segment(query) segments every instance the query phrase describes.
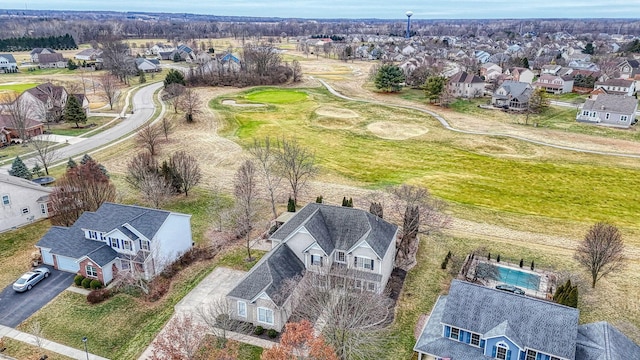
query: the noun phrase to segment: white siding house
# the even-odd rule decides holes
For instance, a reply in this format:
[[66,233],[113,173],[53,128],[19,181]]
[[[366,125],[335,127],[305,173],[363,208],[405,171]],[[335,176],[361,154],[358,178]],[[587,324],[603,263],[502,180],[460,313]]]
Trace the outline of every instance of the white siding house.
[[49,216],[49,195],[53,189],[44,187],[33,182],[25,179],[4,174],[0,174],[0,231],[3,231],[31,223],[35,221]]

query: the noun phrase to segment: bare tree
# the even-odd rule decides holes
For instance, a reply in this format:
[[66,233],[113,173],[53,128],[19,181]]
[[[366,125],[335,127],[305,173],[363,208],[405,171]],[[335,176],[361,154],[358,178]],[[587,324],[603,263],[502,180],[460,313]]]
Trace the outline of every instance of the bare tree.
[[42,352],[44,352],[43,347],[44,343],[43,342],[44,338],[43,334],[44,332],[42,328],[41,323],[37,320],[35,320],[30,324],[28,329],[30,334],[34,337],[34,341],[40,352],[42,353],[41,358],[42,358],[46,359],[46,355]]
[[21,101],[15,94],[11,93],[12,94],[3,94],[2,101],[6,110],[7,110],[9,119],[10,126],[15,130],[18,136],[23,143],[23,146],[26,146],[26,142],[28,139],[27,129],[29,128],[30,118],[30,104],[25,101]]
[[306,185],[307,181],[313,177],[318,173],[318,169],[315,163],[315,154],[301,145],[294,139],[286,139],[284,137],[277,142],[278,152],[278,159],[279,165],[282,170],[284,176],[290,184],[294,202],[297,206],[298,197]]
[[44,168],[46,175],[49,175],[49,166],[59,158],[57,144],[55,143],[50,135],[45,135],[38,137],[31,140],[30,144],[36,153],[36,156]]
[[152,156],[156,154],[156,149],[159,143],[162,133],[162,129],[159,127],[148,123],[140,129],[137,133],[137,138],[143,146],[147,148]]
[[264,44],[248,44],[243,47],[243,56],[245,64],[250,72],[252,72],[260,76],[267,76],[271,70],[282,63],[279,51],[274,46],[262,43]]
[[239,235],[245,237],[248,257],[247,255],[248,262],[252,260],[250,248],[250,233],[254,226],[254,223],[258,215],[257,196],[256,169],[254,163],[250,160],[246,160],[237,171],[234,180],[234,192],[236,203],[235,222]]
[[155,172],[158,173],[158,164],[156,160],[150,153],[146,152],[140,152],[135,156],[131,159],[127,166],[127,174],[124,179],[133,187],[140,190],[140,185],[144,179],[147,174]]
[[173,132],[174,128],[175,130],[175,126],[174,124],[168,117],[164,116],[163,117],[160,123],[160,127],[164,136],[166,142],[168,139],[168,135]]
[[199,107],[201,103],[200,96],[191,88],[187,88],[181,96],[180,106],[185,114],[185,118],[188,123],[195,121],[195,116],[200,113]]
[[117,99],[118,89],[117,85],[116,80],[111,74],[106,73],[99,78],[103,92],[103,98],[107,101],[109,105],[111,110],[113,110],[113,106]]
[[130,56],[128,45],[118,40],[112,39],[108,39],[102,42],[103,58],[103,62],[105,69],[110,71],[110,73],[119,78],[120,81],[128,84],[129,78],[137,73],[137,69],[135,63],[135,59]]
[[172,83],[167,85],[164,90],[166,94],[165,98],[168,104],[174,109],[174,113],[177,113],[181,103],[181,97],[185,90],[185,86],[181,84],[177,83]]
[[152,360],[190,360],[195,359],[198,351],[206,335],[206,326],[198,322],[194,316],[189,314],[178,315],[171,319],[169,323],[154,342],[152,349]]
[[258,139],[254,139],[254,144],[249,148],[249,152],[256,159],[264,185],[268,194],[271,205],[271,209],[274,220],[278,216],[276,208],[276,202],[278,194],[280,190],[280,186],[283,179],[282,173],[279,168],[278,153],[277,148],[272,147],[271,142],[269,137],[266,137],[264,142],[260,142]]
[[224,341],[227,339],[227,334],[229,331],[234,332],[245,333],[251,330],[252,326],[248,323],[235,320],[233,316],[236,310],[232,308],[225,298],[219,298],[207,304],[196,308],[196,313],[201,320],[207,325],[209,331]]
[[182,190],[185,194],[185,196],[188,196],[188,191],[200,182],[202,175],[196,158],[183,151],[177,151],[171,158],[171,163],[173,168],[177,173],[181,180]]
[[139,188],[145,200],[146,201],[156,208],[161,208],[171,197],[174,194],[175,190],[170,181],[163,176],[158,172],[152,172],[150,171],[142,175],[142,179],[140,183]]
[[584,239],[579,245],[574,256],[576,260],[590,272],[592,279],[592,288],[595,288],[596,282],[603,277],[610,273],[621,269],[624,265],[624,245],[622,239],[622,235],[618,228],[610,224],[600,222],[592,226],[586,234]]

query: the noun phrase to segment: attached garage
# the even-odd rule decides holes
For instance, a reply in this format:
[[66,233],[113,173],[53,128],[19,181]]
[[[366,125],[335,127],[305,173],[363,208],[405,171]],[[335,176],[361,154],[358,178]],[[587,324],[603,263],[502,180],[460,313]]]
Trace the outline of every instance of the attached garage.
[[57,262],[57,266],[58,270],[76,273],[79,271],[79,263],[76,262],[76,259],[66,257],[58,255],[55,255]]
[[53,255],[51,254],[49,249],[46,249],[42,248],[41,250],[42,260],[44,264],[51,265],[51,266],[55,265],[54,262]]

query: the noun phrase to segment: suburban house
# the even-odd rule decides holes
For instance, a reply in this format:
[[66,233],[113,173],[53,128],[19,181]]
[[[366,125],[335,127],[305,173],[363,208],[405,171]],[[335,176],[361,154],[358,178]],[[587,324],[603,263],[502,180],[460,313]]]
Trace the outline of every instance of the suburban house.
[[176,49],[173,45],[169,44],[157,43],[149,49],[149,55],[157,55],[161,52],[171,52]]
[[543,65],[541,69],[541,74],[546,74],[555,75],[559,72],[562,67],[560,65],[554,64],[551,64],[547,65]]
[[515,360],[581,360],[640,359],[640,347],[634,343],[621,332],[606,322],[601,322],[578,325],[579,310],[552,302],[502,291],[453,279],[448,295],[441,295],[436,302],[414,346],[420,360],[431,359],[471,360],[486,359]]
[[39,55],[39,68],[66,68],[68,63],[66,59],[64,59],[62,53],[57,53],[47,54],[43,53]]
[[634,79],[607,79],[609,80],[595,82],[595,89],[603,89],[607,94],[620,95],[633,96],[636,90],[635,83]]
[[27,140],[32,137],[40,135],[44,133],[44,125],[40,122],[29,118],[25,119],[25,135],[27,139],[21,139],[18,131],[11,115],[0,114],[0,146],[5,146],[14,143],[20,143],[25,140]]
[[617,70],[619,71],[621,79],[625,79],[634,78],[635,74],[640,74],[640,61],[636,60],[626,59],[617,65]]
[[488,62],[483,64],[482,64],[480,68],[480,76],[484,77],[486,81],[490,81],[495,79],[499,77],[502,73],[502,67],[494,63]]
[[452,76],[449,80],[447,86],[447,91],[455,97],[474,98],[483,96],[485,85],[483,80],[479,76],[462,71]]
[[83,276],[100,280],[104,284],[110,283],[119,272],[125,271],[147,280],[151,279],[192,247],[191,215],[135,206],[110,203],[104,203],[96,212],[84,212],[71,227],[52,226],[36,245],[40,251],[44,263],[62,271],[82,274]]
[[576,120],[580,122],[590,123],[604,125],[614,127],[628,128],[631,124],[635,123],[635,114],[638,108],[638,101],[633,97],[622,95],[603,94],[598,95],[593,99],[588,99],[582,106],[577,113]]
[[39,63],[39,56],[43,54],[52,54],[56,53],[53,49],[49,48],[34,48],[30,53],[31,62],[34,63]]
[[505,74],[510,76],[512,80],[532,84],[535,74],[529,69],[521,67],[515,67],[505,70]]
[[534,88],[540,88],[544,90],[549,93],[555,94],[559,94],[570,93],[573,88],[573,81],[572,77],[567,75],[563,76],[547,74],[544,74],[539,77],[537,81],[533,84]]
[[41,186],[29,180],[0,173],[0,195],[2,208],[0,212],[0,232],[24,225],[43,218],[48,218],[50,209],[49,195],[53,189]]
[[255,265],[227,295],[227,300],[233,310],[233,318],[280,331],[283,328],[295,305],[292,300],[292,289],[282,285],[295,281],[306,273],[314,274],[325,278],[325,284],[320,286],[326,286],[327,275],[348,277],[354,291],[370,291],[379,293],[383,292],[393,269],[396,246],[397,227],[363,210],[345,207],[311,203],[296,213],[269,238],[272,243],[272,250]]
[[0,73],[14,73],[18,71],[17,64],[16,60],[15,59],[12,54],[0,54]]
[[86,61],[90,62],[95,61],[102,56],[103,51],[100,49],[88,48],[90,49],[85,49],[81,51],[74,56],[75,59],[81,61]]
[[533,91],[533,89],[529,83],[513,81],[506,81],[493,93],[492,97],[491,104],[496,107],[506,108],[516,110],[524,110],[528,108],[529,101]]
[[156,72],[160,71],[159,62],[158,60],[153,60],[142,58],[136,58],[135,61],[137,69],[147,73],[150,72]]
[[31,118],[42,122],[55,121],[61,117],[67,100],[68,94],[66,90],[63,86],[58,86],[48,82],[27,90],[21,94],[17,101],[25,102],[29,110],[28,115]]

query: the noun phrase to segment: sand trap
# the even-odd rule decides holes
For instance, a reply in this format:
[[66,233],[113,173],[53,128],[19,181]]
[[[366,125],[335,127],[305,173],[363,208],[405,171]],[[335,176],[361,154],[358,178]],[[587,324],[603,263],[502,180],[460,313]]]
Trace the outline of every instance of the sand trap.
[[226,99],[228,100],[224,100],[221,102],[223,105],[241,107],[263,107],[267,105],[261,104],[250,104],[238,103],[234,100],[232,100]]
[[358,122],[357,120],[342,118],[337,118],[335,117],[331,118],[323,117],[325,118],[320,118],[315,121],[317,125],[329,129],[350,129],[354,127]]
[[321,107],[315,110],[316,114],[322,116],[330,117],[335,118],[348,119],[355,118],[359,117],[358,113],[351,110],[342,108],[334,107],[328,107],[324,106],[326,107]]
[[367,129],[375,135],[381,138],[393,140],[403,140],[422,135],[427,133],[428,129],[424,126],[417,124],[406,124],[394,122],[376,122],[368,125]]

